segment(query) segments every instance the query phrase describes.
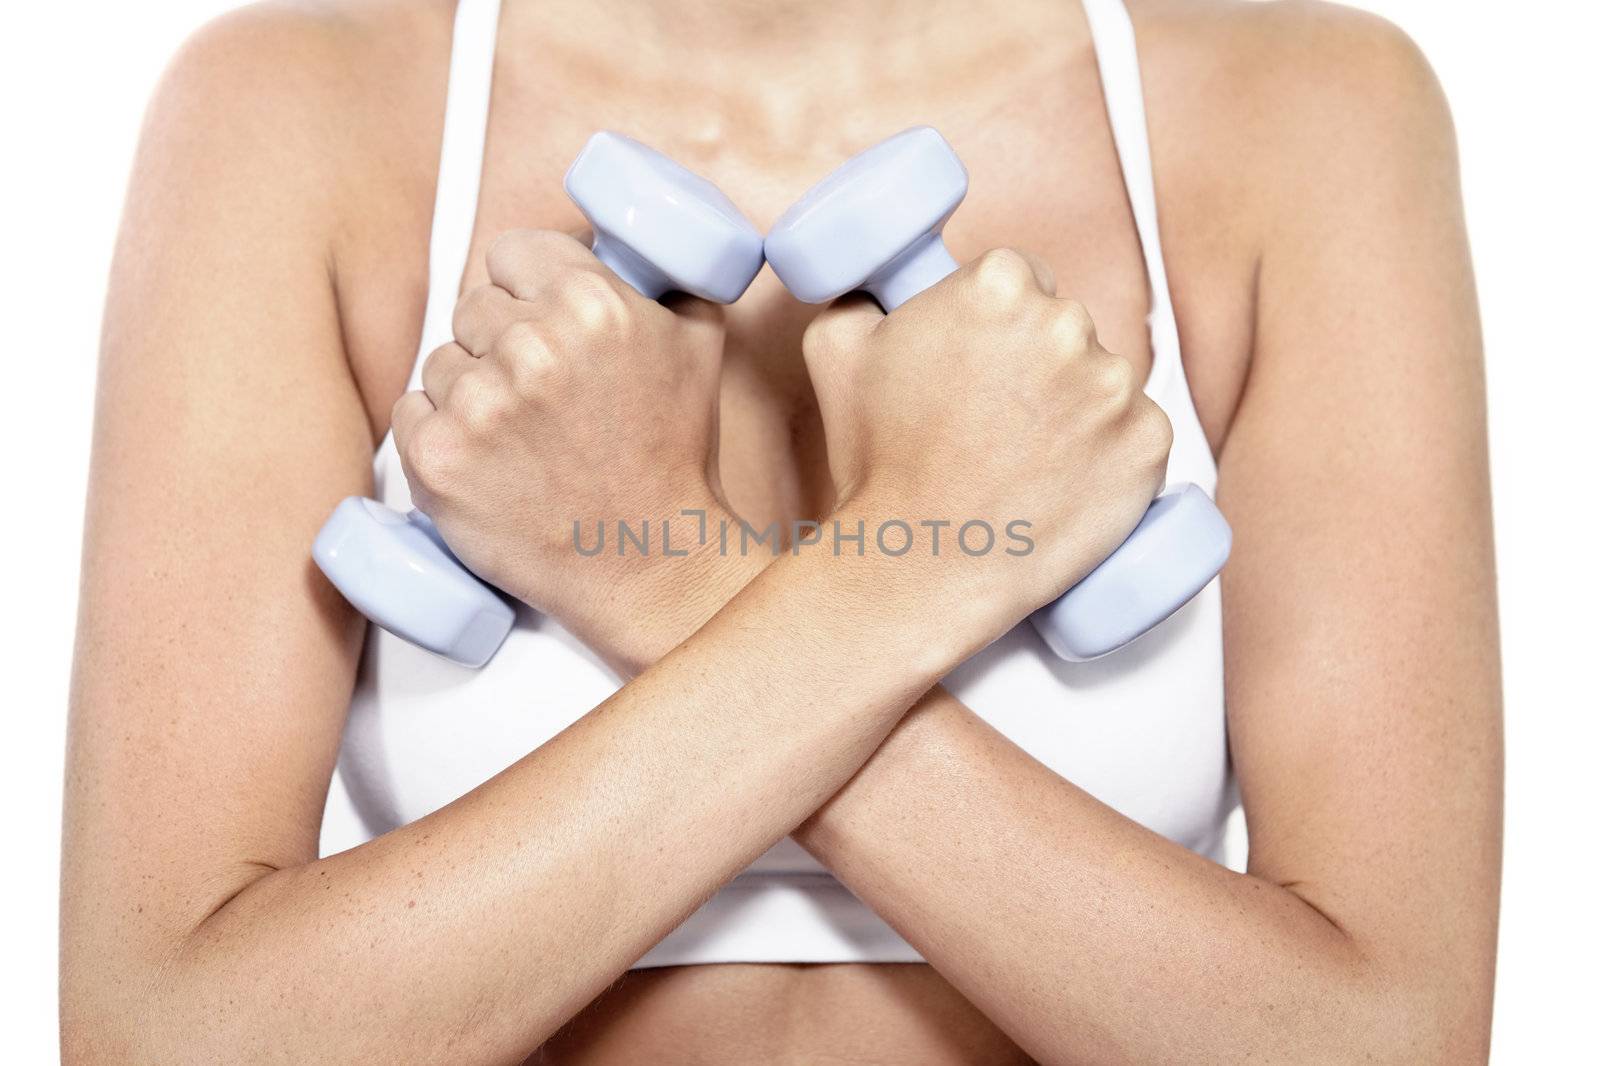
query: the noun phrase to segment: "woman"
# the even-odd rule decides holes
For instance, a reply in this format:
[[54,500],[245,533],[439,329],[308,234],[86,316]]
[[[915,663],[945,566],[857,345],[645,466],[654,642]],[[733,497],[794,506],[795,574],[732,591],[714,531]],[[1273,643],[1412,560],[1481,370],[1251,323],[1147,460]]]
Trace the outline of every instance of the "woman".
[[[1498,889],[1501,727],[1480,350],[1449,118],[1426,64],[1394,29],[1342,9],[1302,3],[1160,2],[1121,4],[621,4],[268,4],[221,19],[184,49],[157,94],[136,168],[107,313],[68,770],[63,906],[63,1041],[69,1061],[744,1062],[1468,1061],[1487,1054]],[[761,227],[845,156],[915,122],[937,126],[964,156],[974,189],[948,231],[962,270],[893,314],[852,297],[816,314],[765,273],[735,306],[644,301],[569,236],[582,222],[560,192],[560,171],[593,129],[620,128],[716,180]],[[366,489],[377,444],[379,491],[413,495],[473,569],[532,606],[490,666],[473,674],[368,633],[308,562],[310,539],[337,498]],[[1130,648],[1090,665],[1056,663],[1020,620],[1085,574],[1125,536],[1165,478],[1214,482],[1237,539],[1223,582]],[[571,522],[674,515],[686,507],[758,527],[813,518],[845,530],[937,516],[1030,520],[1037,551],[1021,556],[909,552],[575,556]],[[335,761],[364,825],[318,858],[318,829]],[[1215,861],[1236,779],[1251,834],[1246,874]]]

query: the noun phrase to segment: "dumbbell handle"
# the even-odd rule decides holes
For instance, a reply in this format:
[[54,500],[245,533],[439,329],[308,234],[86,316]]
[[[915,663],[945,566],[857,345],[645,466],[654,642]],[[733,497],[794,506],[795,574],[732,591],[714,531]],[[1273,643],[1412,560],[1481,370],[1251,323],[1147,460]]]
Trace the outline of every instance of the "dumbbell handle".
[[618,241],[607,239],[597,234],[591,242],[591,250],[596,257],[615,274],[648,299],[658,299],[672,288],[672,282],[642,258]]
[[949,252],[940,233],[931,233],[913,244],[868,280],[864,287],[887,312],[891,312],[908,300],[956,271],[960,265]]
[[[1210,497],[1193,485],[1182,484],[1158,497],[1126,540],[1072,589],[1031,616],[1036,629],[1057,654],[1069,660],[1087,660],[1114,651],[1156,625],[1193,597],[1221,567],[1231,546],[1231,531]],[[888,313],[953,272],[959,267],[937,230],[922,237],[868,278],[862,286]]]
[[[620,134],[602,131],[591,136],[565,175],[563,187],[593,228],[592,252],[614,273],[650,300],[677,289],[720,303],[730,303],[743,293],[763,264],[763,242],[760,233],[714,185],[652,149]],[[492,656],[514,625],[515,613],[507,598],[463,566],[421,510],[403,513],[374,500],[350,496],[337,505],[313,542],[313,558],[335,587],[368,618],[403,639],[467,666],[480,666]]]

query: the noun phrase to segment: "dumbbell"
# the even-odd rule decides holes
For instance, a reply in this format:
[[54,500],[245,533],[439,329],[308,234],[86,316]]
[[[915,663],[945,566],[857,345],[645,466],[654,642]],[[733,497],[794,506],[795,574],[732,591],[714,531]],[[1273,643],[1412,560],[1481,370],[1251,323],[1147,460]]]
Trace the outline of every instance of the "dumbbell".
[[[777,220],[765,241],[766,260],[790,291],[803,302],[822,303],[852,291],[867,291],[888,313],[958,268],[942,239],[942,229],[967,192],[967,172],[949,144],[932,128],[916,126],[849,159],[810,190]],[[1201,590],[1222,567],[1231,549],[1231,530],[1211,499],[1195,485],[1182,483],[1157,498],[1124,543],[1064,595],[1033,614],[1032,623],[1049,647],[1062,658],[1082,662],[1116,650],[1163,621]]]
[[[731,303],[744,292],[764,262],[762,235],[713,184],[645,145],[619,134],[603,131],[593,135],[566,173],[563,187],[593,227],[593,253],[624,281],[651,299],[677,290],[720,303]],[[416,510],[404,514],[375,500],[352,496],[340,502],[315,539],[312,557],[331,582],[366,618],[405,640],[466,666],[479,667],[489,660],[510,631],[516,613],[506,597],[476,577],[453,554],[426,515]]]

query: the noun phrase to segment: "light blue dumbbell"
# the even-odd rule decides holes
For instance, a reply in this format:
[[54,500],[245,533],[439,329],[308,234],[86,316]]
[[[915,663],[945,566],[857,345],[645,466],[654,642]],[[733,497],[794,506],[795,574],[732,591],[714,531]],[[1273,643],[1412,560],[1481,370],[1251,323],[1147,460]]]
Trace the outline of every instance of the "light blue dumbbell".
[[[942,239],[943,227],[967,193],[967,173],[950,145],[932,128],[918,127],[903,132],[850,159],[806,193],[779,218],[766,238],[766,259],[790,291],[803,302],[821,303],[856,290],[868,292],[889,312],[958,268]],[[1068,660],[1088,660],[1116,650],[1164,620],[1201,590],[1224,565],[1231,547],[1231,529],[1208,496],[1195,485],[1184,483],[1159,496],[1124,543],[1062,597],[1033,614],[1033,625],[1056,654]]]
[[[614,133],[600,132],[593,136],[566,173],[564,188],[593,226],[595,255],[628,284],[652,299],[677,290],[720,303],[731,303],[745,291],[763,263],[762,235],[714,185],[639,142]],[[514,609],[504,596],[472,574],[452,553],[426,516],[414,510],[407,515],[368,498],[350,497],[340,502],[312,545],[315,562],[352,605],[373,622],[408,641],[469,667],[483,666],[503,642],[514,621]]]

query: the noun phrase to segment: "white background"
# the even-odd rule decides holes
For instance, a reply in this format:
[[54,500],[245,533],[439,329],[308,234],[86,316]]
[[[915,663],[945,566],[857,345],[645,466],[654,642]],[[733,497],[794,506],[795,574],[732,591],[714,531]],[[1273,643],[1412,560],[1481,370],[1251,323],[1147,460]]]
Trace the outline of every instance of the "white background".
[[[1600,652],[1591,605],[1599,595],[1594,440],[1600,401],[1597,240],[1600,21],[1588,4],[1550,0],[1499,4],[1466,0],[1369,0],[1363,5],[1401,24],[1429,54],[1454,105],[1486,331],[1504,657],[1508,752],[1506,858],[1495,1040],[1496,1063],[1593,1060],[1597,934],[1594,847],[1600,765]],[[99,313],[114,230],[143,105],[166,59],[190,29],[231,5],[224,0],[167,0],[158,4],[17,4],[0,13],[0,145],[0,299],[10,353],[0,373],[0,557],[7,572],[0,586],[0,707],[5,865],[0,877],[0,998],[10,1019],[0,1033],[0,1058],[38,1064],[55,1059],[56,902],[62,747]]]

